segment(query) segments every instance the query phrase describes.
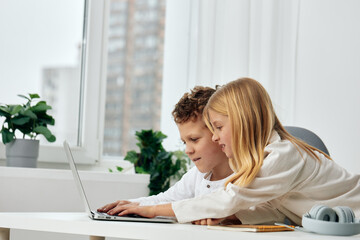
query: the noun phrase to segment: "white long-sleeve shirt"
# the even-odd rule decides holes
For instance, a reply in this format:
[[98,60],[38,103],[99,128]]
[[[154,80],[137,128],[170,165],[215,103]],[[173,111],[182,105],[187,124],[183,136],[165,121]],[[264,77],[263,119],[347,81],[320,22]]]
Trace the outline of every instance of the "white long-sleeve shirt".
[[[246,187],[240,187],[233,184],[228,184],[226,188],[192,199],[184,200],[172,203],[172,207],[179,222],[189,222],[195,220],[207,218],[221,218],[235,214],[244,223],[263,223],[265,217],[267,221],[275,221],[281,217],[281,215],[285,216],[300,226],[302,215],[308,211],[316,204],[323,204],[330,207],[339,206],[349,206],[354,210],[356,218],[360,216],[360,175],[350,173],[338,165],[333,161],[328,159],[323,155],[317,152],[316,153],[320,160],[315,159],[302,150],[300,154],[296,146],[287,140],[281,140],[279,135],[274,131],[269,143],[265,148],[266,157],[258,174],[251,184]],[[259,209],[252,211],[250,206],[258,206]]]
[[152,205],[168,203],[181,200],[195,197],[210,193],[220,188],[224,189],[224,185],[227,178],[221,180],[215,181],[210,181],[211,173],[202,173],[194,166],[187,172],[183,175],[181,179],[166,191],[153,196],[145,197],[134,199],[128,200],[134,202],[139,202],[141,206],[148,205]]

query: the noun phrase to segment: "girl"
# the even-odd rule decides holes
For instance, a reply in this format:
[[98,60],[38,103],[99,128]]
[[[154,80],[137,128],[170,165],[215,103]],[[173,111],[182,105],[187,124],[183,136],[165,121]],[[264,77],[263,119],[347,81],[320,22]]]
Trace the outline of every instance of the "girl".
[[[285,216],[294,223],[301,226],[301,217],[316,204],[323,204],[332,207],[340,205],[350,207],[354,210],[356,218],[360,216],[360,176],[348,172],[333,161],[326,154],[291,136],[284,128],[275,114],[269,95],[260,83],[252,79],[243,78],[228,83],[218,90],[210,99],[204,111],[205,122],[213,133],[213,141],[217,142],[230,160],[230,165],[235,173],[227,182],[225,188],[210,194],[191,199],[175,202],[170,205],[160,205],[149,208],[134,208],[124,213],[135,213],[146,216],[165,215],[175,215],[179,222],[195,221],[199,224],[215,224],[227,216],[235,216],[244,224],[251,224],[284,221]],[[258,208],[258,206],[266,206],[266,208]]]

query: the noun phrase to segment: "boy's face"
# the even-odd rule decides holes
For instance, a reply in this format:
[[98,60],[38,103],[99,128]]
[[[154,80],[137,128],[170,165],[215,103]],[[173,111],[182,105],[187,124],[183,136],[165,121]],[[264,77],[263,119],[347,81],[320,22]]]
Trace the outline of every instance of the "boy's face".
[[181,124],[177,124],[180,135],[182,140],[186,146],[185,152],[194,163],[200,172],[205,173],[211,171],[217,167],[220,168],[223,164],[228,164],[228,160],[225,154],[221,151],[221,147],[216,143],[212,141],[212,134],[200,117],[195,121],[189,121]]

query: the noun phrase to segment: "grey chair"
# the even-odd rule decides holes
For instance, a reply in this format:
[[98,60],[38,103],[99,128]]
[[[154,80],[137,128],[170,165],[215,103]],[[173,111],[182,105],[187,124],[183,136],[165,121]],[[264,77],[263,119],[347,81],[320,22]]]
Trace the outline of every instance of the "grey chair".
[[316,148],[317,148],[325,153],[330,156],[329,152],[322,140],[313,132],[307,129],[299,127],[289,126],[284,126],[285,129],[293,136],[299,139]]

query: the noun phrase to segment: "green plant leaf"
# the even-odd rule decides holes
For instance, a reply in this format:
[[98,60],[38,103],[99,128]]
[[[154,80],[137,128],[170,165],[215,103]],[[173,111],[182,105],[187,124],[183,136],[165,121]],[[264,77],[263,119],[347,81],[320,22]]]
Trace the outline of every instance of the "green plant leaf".
[[50,116],[43,112],[38,112],[37,114],[39,125],[47,125],[47,124],[51,125],[55,125],[55,119],[51,116]]
[[7,107],[3,106],[0,106],[0,116],[2,116],[6,118],[11,116],[8,111]]
[[46,139],[50,142],[55,142],[56,141],[56,137],[53,135],[52,135],[48,138]]
[[28,97],[24,95],[20,94],[16,95],[18,96],[26,99],[29,101],[30,101],[32,100]]
[[14,115],[18,113],[22,110],[22,106],[20,105],[8,105],[7,108],[8,106],[8,111],[7,111],[10,115]]
[[129,161],[134,164],[138,161],[138,154],[134,151],[128,151],[124,159],[125,160]]
[[40,98],[40,96],[36,93],[32,94],[29,94],[29,95],[31,99]]
[[41,101],[39,102],[34,106],[30,108],[32,110],[30,111],[37,112],[45,112],[50,109],[52,109],[52,107],[48,105],[47,105],[45,101]]
[[12,115],[14,115],[20,112],[23,108],[21,105],[9,105],[9,111],[8,113]]
[[149,173],[146,171],[141,167],[135,167],[135,169],[136,173],[145,174]]
[[34,113],[29,109],[26,110],[20,113],[22,114],[22,115],[30,117],[32,119],[37,119],[37,115]]
[[56,138],[47,127],[41,126],[39,126],[35,128],[34,127],[33,131],[38,134],[42,134],[49,142],[53,142],[56,141]]
[[30,118],[28,117],[15,117],[17,118],[13,118],[11,121],[13,124],[18,125],[24,125],[24,124],[29,122],[30,120]]
[[2,135],[2,140],[4,144],[6,144],[14,140],[15,139],[15,135],[12,131],[11,133],[8,129],[4,129],[4,127],[1,131]]

